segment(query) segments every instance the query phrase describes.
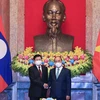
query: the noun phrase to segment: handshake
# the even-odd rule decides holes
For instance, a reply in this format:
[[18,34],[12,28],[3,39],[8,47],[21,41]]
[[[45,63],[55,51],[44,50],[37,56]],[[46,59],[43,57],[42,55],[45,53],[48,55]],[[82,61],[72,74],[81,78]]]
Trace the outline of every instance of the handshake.
[[48,84],[44,83],[44,86],[43,84],[44,89],[48,89],[48,87],[49,89]]

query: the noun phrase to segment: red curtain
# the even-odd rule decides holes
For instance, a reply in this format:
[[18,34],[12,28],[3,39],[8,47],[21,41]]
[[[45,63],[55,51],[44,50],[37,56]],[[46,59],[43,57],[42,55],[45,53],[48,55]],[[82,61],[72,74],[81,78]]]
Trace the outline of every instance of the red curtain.
[[[63,33],[69,34],[73,36],[74,36],[74,45],[72,46],[76,47],[74,46],[79,46],[83,48],[84,50],[85,48],[85,38],[86,34],[85,36],[86,24],[86,0],[60,0],[65,3],[66,9],[66,21],[63,23],[62,28]],[[44,34],[46,30],[46,25],[43,21],[42,19],[43,7],[44,3],[48,0],[25,0],[25,47],[33,46],[34,48],[34,42],[33,37],[40,34]]]

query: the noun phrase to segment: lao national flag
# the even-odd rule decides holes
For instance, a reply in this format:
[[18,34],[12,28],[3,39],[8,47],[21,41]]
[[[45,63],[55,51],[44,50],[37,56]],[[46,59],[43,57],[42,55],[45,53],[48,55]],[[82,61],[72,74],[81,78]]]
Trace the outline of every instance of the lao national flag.
[[99,82],[100,82],[100,32],[99,32],[96,46],[93,58],[93,74],[95,75]]
[[9,86],[12,82],[12,78],[11,63],[11,57],[9,48],[6,40],[4,36],[2,35],[4,34],[3,31],[4,33],[3,27],[1,21],[1,16],[0,18],[0,92],[1,92],[8,87],[8,84]]

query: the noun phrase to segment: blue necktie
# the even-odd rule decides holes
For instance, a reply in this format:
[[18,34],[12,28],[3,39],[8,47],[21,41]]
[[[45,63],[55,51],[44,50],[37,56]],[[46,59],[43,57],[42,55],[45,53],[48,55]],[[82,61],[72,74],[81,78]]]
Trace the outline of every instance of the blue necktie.
[[58,79],[59,75],[59,68],[57,68],[56,79]]

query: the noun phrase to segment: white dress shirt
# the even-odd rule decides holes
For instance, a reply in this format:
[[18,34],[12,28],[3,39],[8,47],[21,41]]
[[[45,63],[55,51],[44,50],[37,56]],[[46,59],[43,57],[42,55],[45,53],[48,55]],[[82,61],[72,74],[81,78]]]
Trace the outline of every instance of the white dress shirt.
[[58,69],[59,69],[59,73],[58,78],[63,68],[62,66],[58,68],[56,66],[56,76],[57,74]]
[[[42,73],[42,66],[40,64],[40,69]],[[36,66],[39,71],[39,66],[36,65]]]

